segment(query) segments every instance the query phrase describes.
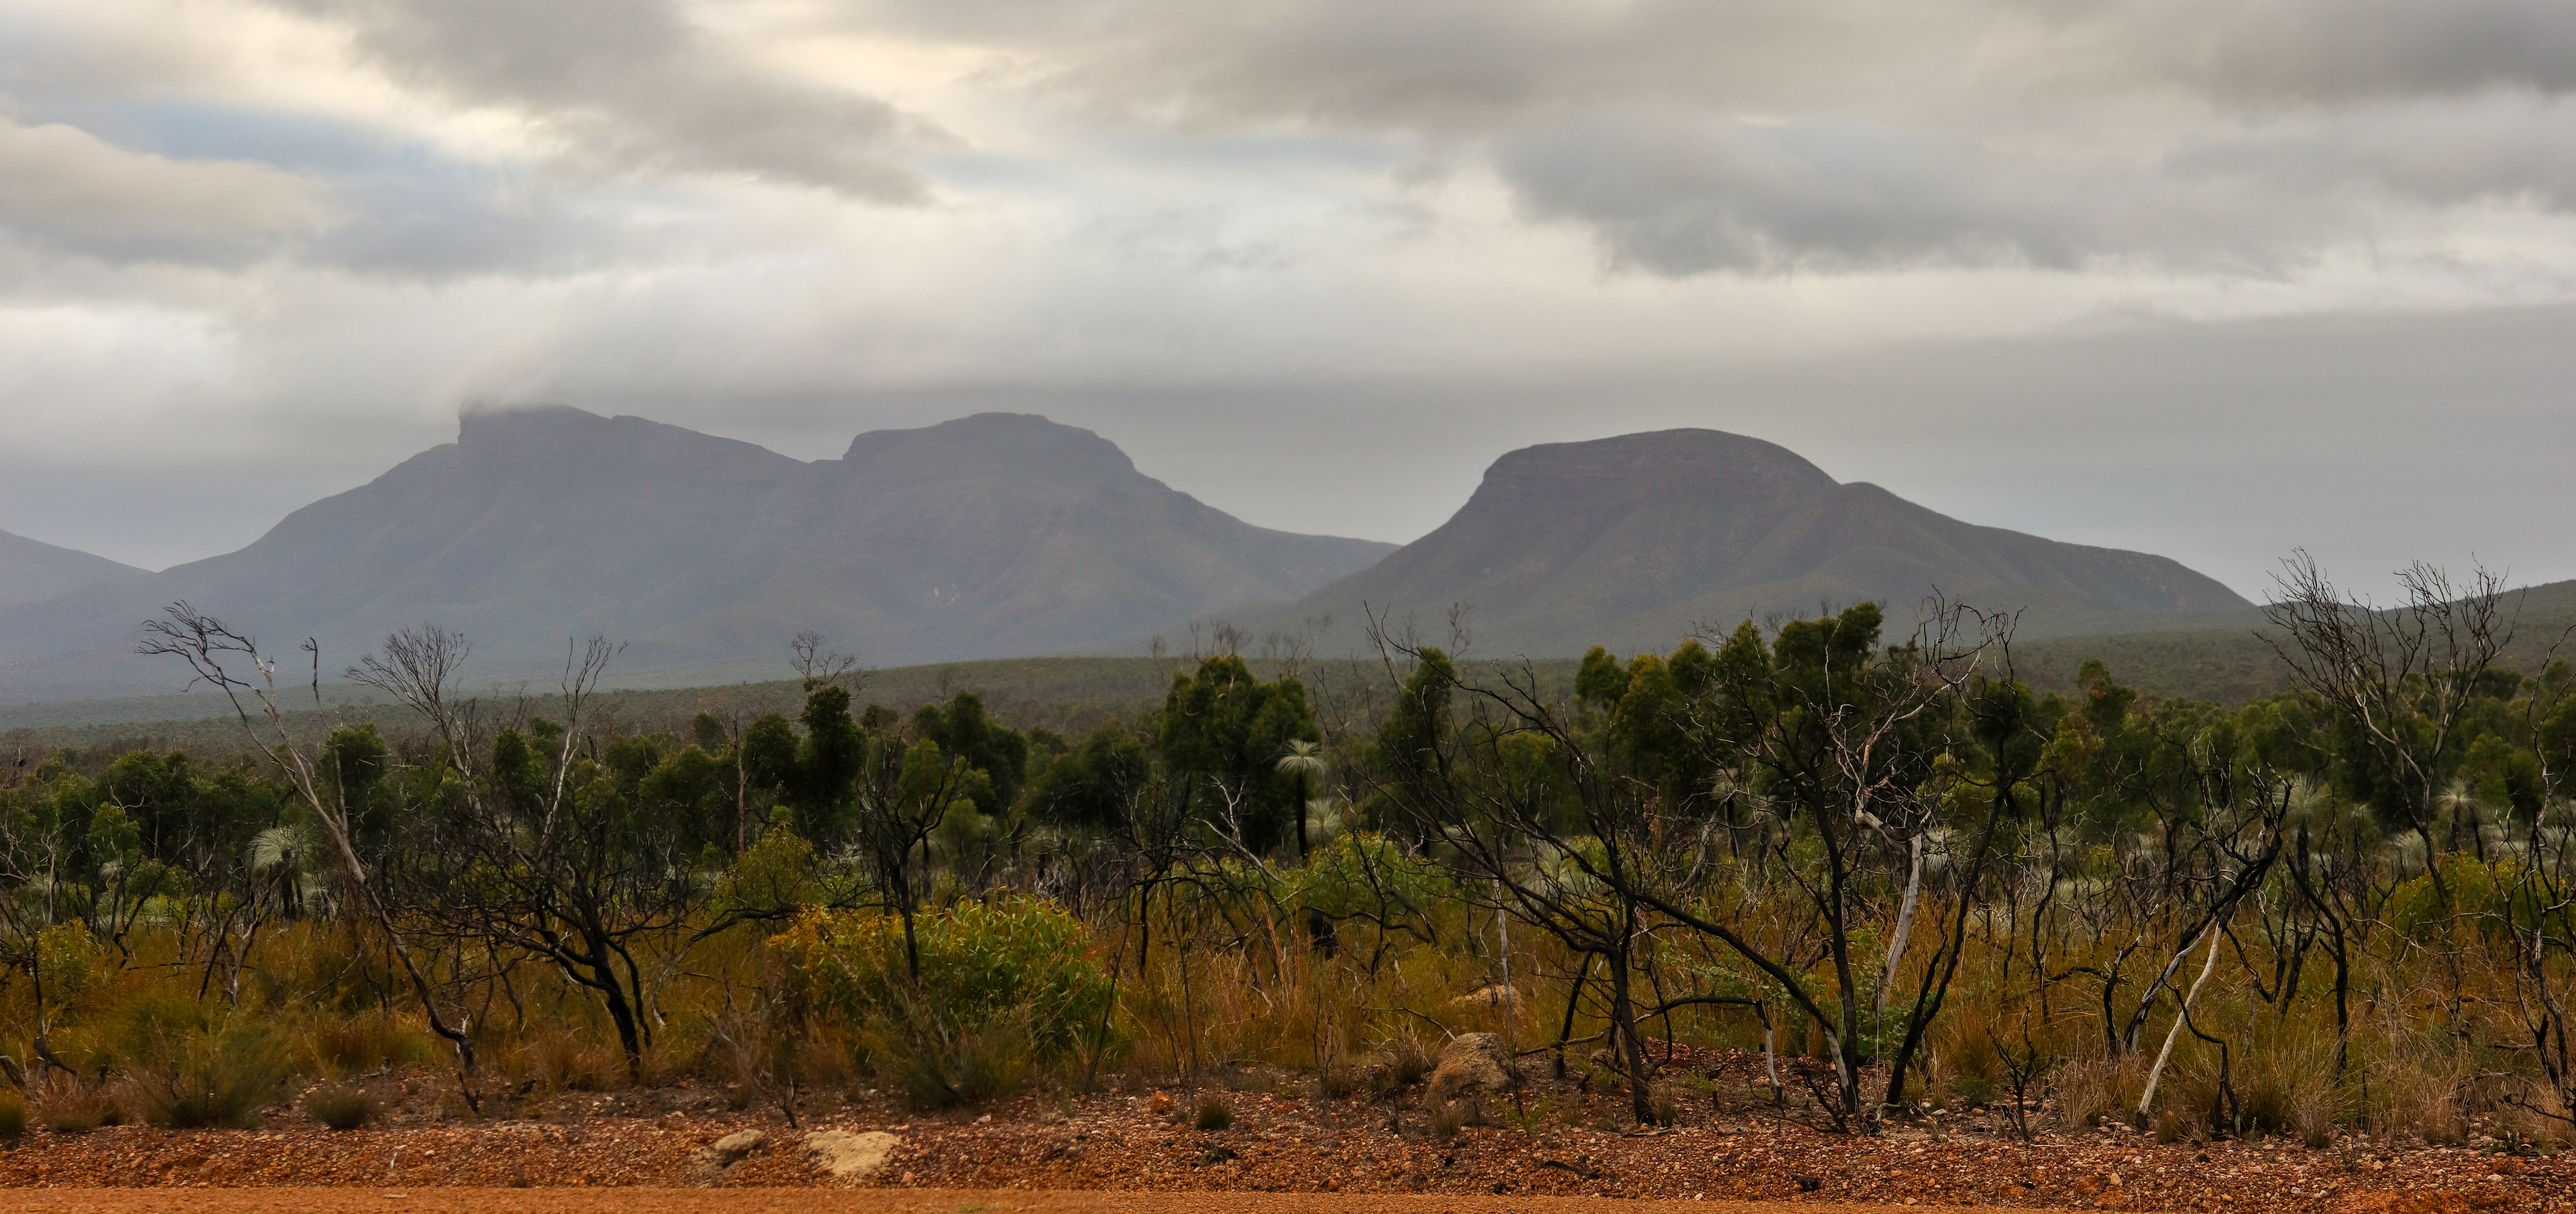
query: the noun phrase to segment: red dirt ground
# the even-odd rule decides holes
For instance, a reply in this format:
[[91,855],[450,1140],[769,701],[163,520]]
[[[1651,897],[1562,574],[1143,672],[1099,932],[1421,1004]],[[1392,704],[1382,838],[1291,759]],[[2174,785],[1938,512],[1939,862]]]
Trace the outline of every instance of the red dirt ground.
[[[608,1209],[637,1214],[668,1208],[961,1214],[969,1207],[1225,1214],[1233,1210],[1574,1210],[1536,1199],[1608,1197],[1689,1202],[1695,1211],[1727,1202],[2202,1211],[2212,1214],[2576,1214],[2576,1154],[2530,1157],[2497,1153],[2498,1142],[2452,1148],[2348,1139],[2315,1151],[2282,1140],[2163,1144],[2116,1128],[2019,1141],[1991,1111],[1864,1136],[1829,1134],[1791,1114],[1730,1098],[1732,1061],[1713,1056],[1693,1070],[1723,1081],[1663,1131],[1617,1133],[1621,1097],[1543,1080],[1524,1099],[1518,1126],[1505,1105],[1491,1123],[1436,1141],[1410,1096],[1317,1099],[1311,1079],[1235,1075],[1228,1129],[1193,1129],[1187,1093],[1150,1088],[1017,1098],[980,1112],[920,1115],[873,1091],[804,1101],[797,1128],[776,1108],[742,1107],[741,1093],[695,1086],[519,1097],[487,1103],[484,1120],[459,1120],[433,1073],[382,1077],[391,1110],[383,1126],[335,1134],[290,1107],[272,1111],[263,1129],[176,1131],[121,1125],[73,1135],[36,1130],[0,1156],[0,1210],[210,1210],[437,1209]],[[801,1143],[816,1128],[892,1131],[903,1141],[863,1196],[830,1190]],[[705,1161],[708,1144],[741,1129],[762,1129],[766,1143],[727,1168]],[[651,1195],[652,1190],[693,1190],[685,1200]],[[579,1194],[606,1185],[623,1196]]]
[[[212,1214],[390,1214],[675,1214],[1126,1214],[1601,1214],[1603,1199],[1403,1195],[1145,1194],[1066,1191],[896,1190],[785,1193],[777,1190],[430,1189],[417,1191],[365,1189],[244,1189],[169,1191],[84,1189],[14,1194],[12,1208],[30,1214],[175,1214],[202,1211]],[[1620,1201],[1613,1214],[1785,1214],[1792,1208],[1778,1203]],[[1858,1214],[1883,1208],[1818,1204],[1795,1205],[1796,1214]],[[1957,1214],[1941,1207],[1906,1207],[1906,1214]]]

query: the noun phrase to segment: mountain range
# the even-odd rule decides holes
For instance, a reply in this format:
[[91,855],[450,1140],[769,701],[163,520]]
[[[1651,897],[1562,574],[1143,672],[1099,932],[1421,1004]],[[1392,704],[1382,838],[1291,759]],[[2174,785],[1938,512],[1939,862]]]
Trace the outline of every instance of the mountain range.
[[280,650],[314,636],[330,662],[345,663],[398,627],[433,620],[470,638],[477,675],[539,674],[561,660],[569,638],[601,633],[628,644],[616,668],[629,678],[726,680],[781,669],[789,637],[810,628],[875,666],[1072,650],[1214,614],[1292,599],[1383,557],[1394,545],[1256,528],[1140,474],[1121,451],[1095,434],[1031,416],[986,413],[920,429],[861,433],[840,460],[809,461],[647,420],[548,406],[466,415],[456,441],[418,454],[366,485],[301,508],[241,551],[0,610],[0,695],[30,700],[169,689],[182,679],[172,664],[130,654],[142,621],[181,599]]
[[1463,603],[1481,654],[1565,655],[1597,642],[1624,649],[1667,648],[1691,627],[1876,598],[1898,616],[1934,589],[1982,608],[2023,611],[2023,636],[2133,631],[2250,619],[2250,603],[2165,557],[2074,545],[1953,520],[1868,484],[1843,484],[1779,446],[1710,430],[1682,430],[1528,448],[1502,456],[1455,518],[1408,546],[1253,527],[1150,478],[1100,435],[1027,415],[984,413],[918,429],[863,432],[839,459],[810,461],[644,419],[537,406],[466,414],[455,441],[418,454],[366,485],[298,509],[246,549],[149,574],[58,548],[51,582],[0,568],[17,601],[0,596],[0,699],[30,701],[170,690],[185,679],[176,666],[132,654],[142,621],[181,598],[284,651],[313,636],[334,670],[403,625],[436,621],[472,639],[478,677],[536,677],[561,659],[569,639],[599,633],[624,641],[623,681],[671,685],[776,675],[791,635],[809,628],[876,667],[1036,654],[1137,652],[1155,635],[1222,621],[1313,635],[1319,650],[1356,651],[1365,618],[1441,620]]

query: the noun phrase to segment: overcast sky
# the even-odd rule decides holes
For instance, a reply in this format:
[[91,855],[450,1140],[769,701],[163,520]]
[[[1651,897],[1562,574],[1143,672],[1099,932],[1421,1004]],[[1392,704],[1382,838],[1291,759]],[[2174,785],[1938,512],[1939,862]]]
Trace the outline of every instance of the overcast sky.
[[2169,554],[2256,595],[2278,555],[2300,545],[2366,588],[2412,557],[2507,566],[2523,582],[2576,577],[2576,5],[2562,0],[1028,0],[545,0],[0,0],[0,528],[155,568],[240,547],[290,509],[451,437],[460,406],[539,399],[646,416],[822,458],[862,430],[1008,407],[1098,429],[1165,481],[1258,524],[1406,541],[1437,525],[1512,446],[1686,424],[1747,432],[1967,520]]

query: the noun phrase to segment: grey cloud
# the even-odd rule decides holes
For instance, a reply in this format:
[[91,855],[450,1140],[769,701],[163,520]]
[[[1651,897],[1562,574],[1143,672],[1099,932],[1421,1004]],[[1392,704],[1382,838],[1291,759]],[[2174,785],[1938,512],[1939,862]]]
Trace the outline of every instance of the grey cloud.
[[445,94],[461,104],[518,108],[563,140],[570,163],[603,171],[730,175],[822,187],[846,196],[887,203],[916,203],[927,197],[927,181],[904,157],[947,140],[936,128],[875,98],[795,82],[729,55],[661,0],[555,0],[534,4],[503,0],[289,0],[306,9],[353,24],[360,49],[401,81]]
[[2261,128],[2197,140],[2171,154],[2166,164],[2176,175],[2199,178],[2232,177],[2310,195],[2359,187],[2400,199],[2441,207],[2483,200],[2522,202],[2557,211],[2576,209],[2576,102],[2500,93],[2464,103],[2415,103],[2348,110],[2324,116],[2295,118]]
[[234,263],[264,255],[326,222],[330,212],[312,183],[267,166],[243,162],[178,160],[122,149],[75,127],[59,123],[25,125],[0,116],[0,227],[35,245],[118,262],[147,261]]
[[1008,48],[1029,58],[1022,79],[1092,97],[1137,114],[1204,123],[1303,120],[1452,135],[1488,133],[1565,108],[1686,101],[1800,109],[1822,101],[2009,92],[2041,82],[2062,95],[2177,87],[2229,105],[2261,100],[2329,103],[2518,88],[2557,94],[2576,87],[2576,6],[2551,0],[1663,0],[1592,4],[1545,0],[1432,0],[1394,5],[1363,0],[1071,0],[1039,6],[995,0],[847,0],[836,7],[846,25]]
[[2231,101],[2329,103],[2515,88],[2557,95],[2576,88],[2576,8],[2558,0],[2129,0],[2111,5],[2026,0],[2024,6],[2065,37],[2066,66],[2075,71],[2174,80]]
[[1713,99],[1801,95],[1847,81],[1870,65],[1944,46],[1965,52],[1976,32],[1956,19],[1960,0],[1891,5],[1856,0],[1775,3],[1768,0],[1641,0],[1611,5],[1546,0],[1429,0],[1394,5],[1361,0],[1250,0],[1214,5],[1185,0],[1075,0],[1037,6],[996,0],[850,0],[837,7],[845,26],[1007,48],[1022,57],[1012,70],[1023,83],[1074,94],[1141,117],[1198,125],[1300,121],[1451,137],[1480,135],[1561,106],[1667,96]]
[[2230,181],[2191,189],[2160,182],[2117,162],[2068,163],[2065,159],[1996,152],[1967,139],[1845,120],[1758,125],[1727,119],[1620,113],[1557,123],[1500,141],[1497,166],[1533,219],[1575,221],[1593,228],[1612,264],[1660,273],[1851,271],[1921,264],[2077,267],[2099,258],[2137,257],[2259,270],[2282,252],[2291,224],[2249,206]]
[[1527,217],[1589,226],[1615,267],[1660,273],[1837,272],[1925,265],[2080,267],[2107,258],[2270,277],[2337,242],[2369,239],[2392,206],[2438,209],[2480,197],[2564,206],[2570,137],[2548,97],[2576,84],[2576,8],[2558,0],[1870,0],[1566,3],[1549,0],[1433,0],[1396,6],[1356,0],[1078,0],[1036,7],[987,0],[853,0],[840,10],[851,24],[1008,49],[1022,85],[1086,98],[1130,120],[1198,130],[1303,125],[1487,155]]

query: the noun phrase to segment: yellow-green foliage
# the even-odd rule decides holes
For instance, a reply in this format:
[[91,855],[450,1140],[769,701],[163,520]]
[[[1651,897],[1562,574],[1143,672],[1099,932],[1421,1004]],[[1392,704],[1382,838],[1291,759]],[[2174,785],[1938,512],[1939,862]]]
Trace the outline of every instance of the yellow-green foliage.
[[1020,896],[969,902],[919,916],[915,925],[920,974],[914,983],[902,919],[886,913],[810,910],[771,942],[785,961],[796,995],[817,1013],[859,1025],[889,1015],[919,1013],[953,1030],[970,1029],[1004,1017],[1026,1017],[1025,1030],[1039,1061],[1050,1061],[1070,1052],[1100,1024],[1111,997],[1108,972],[1090,956],[1090,933],[1081,921],[1056,903]]
[[47,984],[49,997],[59,1000],[76,998],[90,987],[98,958],[97,944],[83,923],[72,921],[53,924],[38,931],[36,939],[36,962]]

